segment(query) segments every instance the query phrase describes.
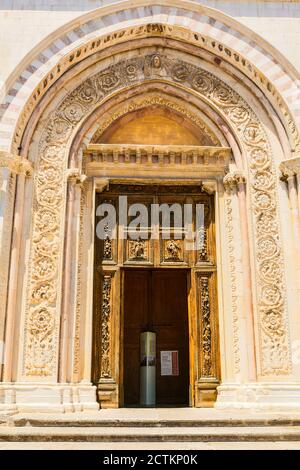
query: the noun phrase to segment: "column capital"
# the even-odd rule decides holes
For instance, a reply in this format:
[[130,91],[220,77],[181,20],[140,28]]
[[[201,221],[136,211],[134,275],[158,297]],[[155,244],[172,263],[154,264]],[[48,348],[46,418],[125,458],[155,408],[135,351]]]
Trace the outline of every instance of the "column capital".
[[87,176],[81,173],[79,169],[77,168],[73,168],[75,169],[67,169],[66,174],[68,182],[69,182],[73,185],[79,185],[79,186],[83,185],[87,178]]
[[105,192],[103,191],[109,188],[109,179],[107,178],[95,178],[95,185],[96,189],[100,192]]
[[205,181],[205,180],[201,182],[201,186],[202,188],[207,194],[211,195],[215,193],[216,191],[217,185],[215,180],[213,181]]
[[33,167],[31,162],[25,158],[15,154],[12,154],[8,152],[0,150],[0,167],[6,168],[13,173],[20,175],[24,175],[28,177],[32,176],[33,171]]
[[280,163],[279,168],[281,172],[283,180],[287,180],[295,175],[298,176],[300,175],[300,156],[298,156],[284,161]]
[[223,183],[225,188],[227,191],[231,191],[237,188],[238,184],[245,184],[246,182],[246,177],[243,171],[236,170],[231,172],[227,173],[223,179]]

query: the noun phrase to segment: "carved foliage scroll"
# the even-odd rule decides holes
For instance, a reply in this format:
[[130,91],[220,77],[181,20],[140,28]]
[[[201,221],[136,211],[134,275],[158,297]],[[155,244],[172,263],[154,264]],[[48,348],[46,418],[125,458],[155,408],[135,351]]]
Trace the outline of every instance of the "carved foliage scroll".
[[210,377],[212,374],[212,336],[211,315],[211,311],[209,287],[209,278],[205,276],[200,276],[200,306],[201,328],[200,339],[201,357],[200,361],[201,365],[201,377]]
[[199,362],[198,369],[198,378],[201,382],[210,381],[219,381],[218,356],[218,331],[217,306],[215,294],[216,290],[216,276],[214,272],[196,272],[197,296],[197,303],[199,331],[198,332],[199,337],[198,358]]
[[104,274],[102,277],[102,288],[101,311],[101,350],[100,379],[107,379],[111,378],[111,349],[110,345],[111,339],[111,293],[112,279],[110,274]]

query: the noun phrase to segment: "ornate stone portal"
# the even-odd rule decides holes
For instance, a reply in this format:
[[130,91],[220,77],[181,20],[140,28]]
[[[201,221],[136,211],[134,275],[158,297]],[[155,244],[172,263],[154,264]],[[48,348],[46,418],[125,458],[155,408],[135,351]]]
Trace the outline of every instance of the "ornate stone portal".
[[[126,58],[121,57],[108,67],[99,65],[98,70],[61,98],[37,128],[29,156],[34,166],[33,185],[26,191],[32,191],[32,199],[26,200],[26,210],[32,210],[32,220],[25,233],[30,238],[30,249],[22,253],[24,284],[19,286],[20,328],[24,334],[18,348],[18,365],[14,368],[11,361],[4,368],[6,376],[19,382],[32,383],[53,387],[54,402],[59,409],[59,397],[73,394],[71,383],[77,383],[78,409],[93,407],[91,379],[91,352],[93,264],[93,224],[94,196],[99,187],[106,190],[111,183],[136,185],[144,179],[167,185],[180,181],[181,185],[200,183],[213,195],[217,208],[216,227],[216,265],[223,268],[218,278],[220,309],[229,313],[231,338],[221,340],[233,354],[234,371],[227,382],[246,384],[260,377],[268,381],[289,376],[292,369],[287,310],[285,277],[283,271],[284,262],[281,238],[276,173],[269,136],[260,118],[241,95],[224,81],[183,54],[179,59],[167,49],[160,53],[153,51]],[[216,133],[202,122],[201,132],[213,136],[214,146],[159,146],[97,143],[99,138],[110,125],[120,118],[120,114],[107,113],[105,106],[111,100],[118,107],[119,96],[133,100],[140,86],[153,95],[144,106],[168,107],[159,85],[178,98],[183,92],[193,102],[202,101],[223,129],[227,126],[226,145],[220,146]],[[99,375],[107,406],[116,406],[120,403],[116,386],[120,345],[115,345],[113,357],[110,342],[111,335],[116,327],[115,312],[120,310],[120,299],[111,304],[119,274],[111,269],[101,273],[101,346],[95,353],[93,360],[99,363]],[[210,292],[210,273],[193,280],[198,287],[201,310],[199,324],[201,349],[201,374],[219,379],[210,358],[213,340],[210,315],[213,296]],[[180,263],[185,259],[180,244],[174,239],[165,244],[161,258],[167,262]],[[128,246],[129,262],[151,261],[151,248],[137,241]],[[98,123],[94,141],[84,148],[77,143],[91,132],[91,124],[87,124],[102,106],[104,117]],[[197,118],[181,103],[181,108],[170,98],[172,112],[197,127]],[[103,262],[113,265],[119,249],[108,237],[103,246]],[[237,142],[232,150],[234,157],[229,161],[229,136]],[[123,114],[135,111],[140,106],[133,102]],[[235,154],[244,156],[243,169]],[[12,334],[16,334],[14,323],[9,321]],[[64,399],[69,403],[76,409],[74,399]],[[242,299],[238,296],[237,289],[243,289]],[[205,262],[205,249],[199,256]],[[204,404],[200,398],[192,404]],[[224,293],[228,285],[231,295]],[[251,208],[249,218],[246,209]]]

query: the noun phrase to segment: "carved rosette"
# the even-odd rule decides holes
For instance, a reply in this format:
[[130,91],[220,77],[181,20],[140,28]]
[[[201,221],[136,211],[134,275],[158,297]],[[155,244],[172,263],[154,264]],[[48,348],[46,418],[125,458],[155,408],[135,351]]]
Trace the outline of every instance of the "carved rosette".
[[100,371],[100,379],[107,379],[111,378],[111,356],[110,341],[111,333],[110,329],[111,325],[111,275],[105,274],[102,278],[102,288],[101,311],[101,348]]
[[[57,374],[58,334],[59,330],[61,262],[63,244],[64,214],[66,183],[65,173],[67,164],[66,150],[73,130],[106,96],[126,87],[153,78],[157,80],[161,77],[166,81],[180,83],[208,99],[226,115],[249,156],[250,178],[250,191],[253,210],[253,224],[255,232],[255,255],[258,297],[257,306],[260,321],[261,371],[263,375],[286,374],[290,371],[289,339],[285,309],[285,291],[283,269],[283,260],[278,219],[275,180],[275,173],[271,150],[263,126],[254,112],[242,98],[230,87],[212,74],[186,62],[155,53],[146,57],[140,57],[122,61],[100,72],[87,80],[69,94],[50,116],[42,135],[39,146],[39,157],[35,179],[34,211],[32,229],[25,323],[24,370],[26,376],[41,375],[52,376],[55,381]],[[48,335],[38,335],[36,329],[32,329],[31,324],[37,312],[41,312],[49,320]],[[274,276],[269,275],[273,271],[274,266]]]

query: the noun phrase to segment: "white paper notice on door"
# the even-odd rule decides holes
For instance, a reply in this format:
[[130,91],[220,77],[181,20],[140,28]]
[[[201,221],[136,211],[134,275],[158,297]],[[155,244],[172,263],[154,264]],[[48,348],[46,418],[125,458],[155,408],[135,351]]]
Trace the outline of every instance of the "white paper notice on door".
[[179,376],[179,372],[178,351],[160,351],[161,369],[161,376]]

